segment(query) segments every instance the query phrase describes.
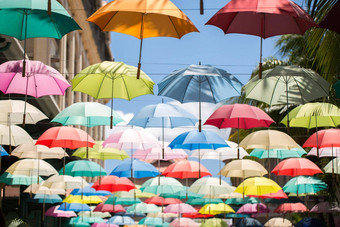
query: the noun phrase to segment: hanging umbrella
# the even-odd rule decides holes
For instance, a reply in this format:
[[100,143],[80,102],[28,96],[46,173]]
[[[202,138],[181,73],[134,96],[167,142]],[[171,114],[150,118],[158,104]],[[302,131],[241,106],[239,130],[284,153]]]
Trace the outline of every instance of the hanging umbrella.
[[304,218],[296,224],[295,223],[295,227],[326,227],[327,225],[322,221],[318,219],[310,217],[306,217]]
[[234,177],[245,178],[259,176],[263,176],[267,174],[268,172],[261,164],[255,161],[244,159],[240,160],[234,160],[225,165],[219,173],[219,174],[224,176],[227,177]]
[[0,144],[5,145],[17,146],[21,144],[33,144],[33,140],[31,136],[22,128],[18,126],[14,125],[7,126],[5,125],[0,124]]
[[229,227],[229,225],[222,219],[215,218],[211,218],[207,220],[200,225],[200,227],[208,227],[212,226],[217,227]]
[[294,197],[290,196],[286,199],[272,199],[274,198],[269,199],[265,199],[264,202],[267,203],[279,204],[288,203],[295,203],[299,202],[303,203],[301,199],[297,197]]
[[[55,195],[51,194],[53,195],[43,194],[36,194],[33,198],[35,201],[36,199],[38,203],[42,203],[44,204],[43,207],[45,206],[46,203],[54,204],[55,203],[61,203],[63,201],[61,197],[59,195]],[[45,210],[44,208],[42,209]]]
[[41,177],[33,176],[19,175],[17,174],[13,175],[9,173],[5,172],[0,176],[0,182],[9,185],[27,185],[27,186],[35,183],[39,183],[43,182],[43,179]]
[[340,145],[339,141],[338,143],[340,136],[340,129],[336,129],[333,128],[329,129],[321,130],[315,133],[307,139],[303,145],[303,147],[316,147],[320,148],[327,147],[339,147]]
[[173,213],[177,214],[190,213],[197,213],[197,210],[190,205],[185,203],[181,203],[177,204],[171,204],[165,207],[164,209],[164,213]]
[[131,218],[127,216],[115,216],[111,217],[106,223],[109,224],[122,225],[134,225],[135,223],[135,221]]
[[321,202],[313,206],[311,210],[309,211],[312,213],[329,213],[340,212],[340,209],[339,204],[332,202],[334,203],[327,202],[327,201],[325,202]]
[[275,148],[277,149],[272,149],[266,150],[268,149],[259,148],[253,149],[253,150],[250,154],[250,156],[260,158],[258,159],[271,158],[283,159],[290,158],[299,158],[303,155],[307,153],[306,152],[303,148],[299,147],[300,148],[284,149]]
[[82,158],[86,158],[87,154],[89,159],[97,159],[106,160],[110,159],[123,160],[129,157],[127,153],[123,150],[108,147],[104,148],[102,147],[103,141],[95,141],[95,145],[91,148],[79,147],[72,155],[72,156],[76,156]]
[[164,206],[162,205],[177,204],[182,203],[182,201],[178,199],[174,198],[165,198],[158,196],[154,196],[156,197],[149,198],[144,201],[144,203],[151,204],[160,205]]
[[67,211],[59,210],[60,205],[55,206],[51,207],[45,212],[45,216],[58,217],[64,217],[66,218],[75,217],[77,216],[75,212],[73,211]]
[[263,227],[263,225],[257,220],[253,218],[246,217],[241,219],[240,219],[236,221],[235,227]]
[[265,223],[264,226],[267,227],[293,227],[293,224],[287,219],[279,217],[275,217],[277,218],[272,218]]
[[23,175],[31,177],[32,176],[37,176],[38,173],[41,176],[49,176],[57,173],[53,166],[43,160],[35,159],[24,159],[17,161],[14,163],[8,168],[4,171],[13,175]]
[[339,24],[334,23],[335,20],[336,22],[336,18],[338,18],[340,10],[340,4],[337,2],[335,2],[331,9],[328,12],[323,18],[321,22],[317,25],[321,28],[329,29],[338,33],[340,33],[340,29],[338,25]]
[[245,214],[252,214],[265,213],[269,213],[270,211],[270,210],[265,204],[261,203],[256,203],[254,204],[245,204],[240,207],[237,211],[236,213]]
[[94,195],[99,196],[103,196],[112,195],[112,193],[108,191],[100,190],[96,190],[90,186],[86,186],[88,187],[81,188],[77,188],[73,189],[70,193],[72,195],[77,195],[92,196]]
[[204,214],[196,213],[194,214],[182,214],[182,217],[185,218],[189,218],[193,219],[197,218],[199,219],[206,218],[210,218],[214,217],[214,215]]
[[308,159],[304,158],[290,158],[282,161],[271,171],[276,175],[296,176],[303,175],[311,175],[311,176],[319,173],[323,173],[321,169],[318,166]]
[[97,190],[104,190],[112,192],[121,191],[130,191],[131,189],[135,189],[135,187],[133,183],[127,178],[123,177],[111,176],[104,176],[100,178],[102,179],[97,180],[91,187]]
[[235,187],[232,186],[226,182],[215,177],[206,177],[198,179],[189,187],[189,189],[188,190],[197,194],[204,194],[210,196],[209,198],[211,198],[211,196],[216,196],[222,194],[228,194],[234,191]]
[[218,203],[220,204],[207,204],[202,207],[199,211],[200,214],[211,214],[213,215],[225,213],[235,213],[235,212],[229,205],[222,203]]
[[82,211],[91,211],[91,209],[87,204],[81,203],[63,203],[59,206],[58,210],[67,211],[73,211],[77,212]]
[[111,204],[100,203],[95,207],[94,211],[98,212],[102,212],[119,213],[125,213],[126,211],[123,206],[119,204],[115,205]]
[[72,195],[68,195],[63,201],[63,202],[70,203],[76,203],[93,204],[98,204],[104,202],[97,196],[84,196]]
[[110,122],[111,129],[113,124],[113,98],[119,98],[129,100],[142,95],[153,94],[153,87],[154,83],[143,71],[141,74],[141,79],[137,80],[135,76],[137,72],[137,68],[123,63],[124,62],[116,62],[104,61],[104,62],[88,66],[76,75],[72,80],[72,90],[85,93],[97,99],[106,98],[111,98],[111,117]]
[[138,198],[134,198],[133,196],[131,197],[120,197],[113,195],[109,197],[104,203],[106,204],[110,204],[125,205],[132,205],[138,203],[139,203],[142,201]]
[[129,191],[119,191],[114,193],[115,196],[121,198],[134,198],[132,199],[139,198],[148,198],[156,196],[156,194],[147,192],[143,192],[139,189],[133,189]]
[[265,194],[278,192],[281,188],[279,185],[270,179],[263,177],[252,177],[245,180],[236,188],[235,192],[237,192],[246,195],[251,195],[255,197],[260,196]]
[[160,208],[153,204],[147,204],[142,202],[142,203],[135,204],[127,208],[126,212],[129,213],[156,213],[160,212]]
[[59,171],[59,174],[62,174],[64,172],[65,175],[69,175],[74,177],[77,176],[85,176],[90,177],[103,176],[107,175],[106,171],[98,164],[97,163],[86,160],[80,160],[76,161],[73,161],[66,164],[64,168]]
[[42,185],[48,187],[48,188],[63,189],[70,189],[87,187],[89,185],[83,178],[79,177],[74,177],[67,175],[54,175],[46,179]]
[[102,218],[98,217],[81,217],[79,216],[75,218],[71,218],[69,221],[69,224],[73,225],[77,225],[79,223],[103,223],[105,222]]
[[276,192],[268,193],[266,193],[262,195],[247,195],[250,197],[255,197],[265,199],[287,199],[288,197],[286,193],[281,189]]
[[25,158],[42,159],[61,159],[65,157],[68,157],[68,155],[63,149],[58,147],[50,148],[42,145],[26,144],[22,144],[18,146],[11,152],[11,156],[15,156],[21,159]]
[[204,206],[206,204],[216,204],[223,203],[223,200],[218,198],[197,198],[195,199],[189,199],[185,202],[188,204],[195,206]]
[[197,194],[190,191],[189,192],[187,187],[183,187],[182,190],[172,193],[162,193],[159,195],[165,198],[169,198],[186,199],[194,199],[201,198],[205,195],[201,194]]
[[333,160],[326,164],[327,165],[323,168],[325,172],[326,173],[331,173],[340,174],[340,158],[336,157],[338,158],[331,159]]
[[307,155],[310,156],[317,156],[319,152],[319,156],[317,157],[340,157],[340,147],[325,147],[318,149],[315,147],[313,147],[308,153]]
[[185,159],[189,156],[188,155],[184,150],[185,149],[172,149],[169,147],[165,147],[164,149],[160,147],[153,147],[155,148],[150,148],[145,150],[141,149],[137,149],[132,156],[133,158],[137,158],[143,160],[163,160],[167,161],[173,159]]
[[[94,209],[91,211],[82,211],[78,213],[78,216],[87,217],[95,217],[106,218],[110,218],[111,216],[112,215],[108,212],[101,212],[93,211]],[[91,208],[92,210],[92,207]]]
[[113,169],[110,175],[112,175],[120,177],[141,178],[148,177],[154,177],[159,175],[160,174],[158,170],[151,164],[135,159],[125,159],[115,167]]
[[150,217],[146,217],[142,219],[137,223],[139,224],[143,224],[149,226],[162,226],[166,223],[168,222],[163,222],[165,221],[161,218],[154,218]]
[[139,79],[140,74],[142,49],[143,39],[151,37],[173,37],[179,39],[186,34],[192,32],[199,32],[188,17],[169,0],[144,0],[137,2],[133,0],[126,1],[112,1],[99,9],[86,20],[94,23],[100,27],[102,31],[111,31],[131,35],[141,40],[140,44],[140,48],[137,79]]
[[24,193],[42,194],[50,195],[61,194],[65,194],[65,190],[63,189],[59,189],[49,188],[40,184],[32,184],[24,190]]
[[229,205],[236,205],[253,204],[260,203],[260,200],[258,198],[250,197],[245,197],[244,199],[242,198],[231,198],[227,199],[225,203]]
[[143,192],[147,192],[156,194],[167,193],[172,193],[182,191],[184,188],[182,184],[177,180],[175,178],[169,177],[165,177],[162,176],[158,177],[152,178],[144,182],[140,188],[141,191]]
[[315,177],[309,176],[299,176],[291,179],[284,185],[283,190],[287,193],[289,192],[298,194],[311,193],[316,193],[321,190],[324,190],[328,188],[327,184],[325,183],[321,180]]
[[95,223],[90,226],[92,227],[119,227],[119,225],[106,223]]
[[183,218],[177,218],[170,223],[169,226],[176,227],[199,227],[199,223],[196,222],[189,218],[185,218],[181,217]]
[[243,84],[235,77],[224,70],[208,65],[191,65],[186,68],[175,71],[163,79],[158,85],[158,95],[166,96],[177,100],[182,103],[191,102],[199,102],[199,131],[201,131],[201,102],[217,103],[222,100],[231,97],[240,95]]
[[293,213],[308,212],[308,210],[306,206],[304,204],[300,203],[283,203],[285,204],[280,204],[274,211],[274,213]]
[[204,166],[197,162],[193,161],[185,160],[181,160],[183,161],[176,162],[168,166],[162,173],[163,176],[169,177],[182,178],[180,179],[191,178],[198,178],[206,176],[211,176],[211,173]]

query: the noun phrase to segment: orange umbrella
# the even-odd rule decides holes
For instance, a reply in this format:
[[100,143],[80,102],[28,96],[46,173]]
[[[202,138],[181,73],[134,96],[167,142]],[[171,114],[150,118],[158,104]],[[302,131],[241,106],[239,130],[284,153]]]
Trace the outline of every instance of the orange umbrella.
[[280,204],[274,211],[274,213],[291,213],[306,212],[308,211],[307,207],[303,204],[301,203],[283,203],[285,204]]
[[186,15],[169,0],[114,0],[99,9],[86,20],[96,24],[100,27],[102,31],[112,31],[127,34],[135,37],[141,40],[137,76],[137,80],[139,77],[141,62],[141,55],[143,40],[144,38],[155,37],[169,37],[180,38],[186,34],[192,32],[198,32],[198,30]]

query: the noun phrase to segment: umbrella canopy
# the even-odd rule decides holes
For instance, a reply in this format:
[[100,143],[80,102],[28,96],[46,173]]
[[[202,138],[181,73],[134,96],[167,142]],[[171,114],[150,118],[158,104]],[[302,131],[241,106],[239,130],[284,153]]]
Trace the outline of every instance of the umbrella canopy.
[[172,221],[169,225],[169,226],[176,227],[199,227],[199,223],[196,222],[189,218],[176,218],[176,219]]
[[265,199],[265,201],[263,202],[268,203],[278,204],[289,203],[294,203],[301,202],[302,204],[302,200],[300,198],[296,197],[289,196],[287,199],[272,199],[274,198],[269,199]]
[[292,65],[293,66],[276,66],[275,68],[267,70],[263,72],[263,79],[258,79],[258,77],[252,78],[244,87],[246,94],[246,98],[253,99],[272,105],[303,104],[319,98],[321,97],[328,96],[330,86],[328,82],[315,72],[311,70]]
[[63,201],[63,202],[70,203],[76,203],[93,204],[98,204],[102,202],[104,202],[97,196],[84,196],[72,195],[68,195]]
[[32,184],[24,190],[24,193],[42,194],[52,195],[55,194],[65,194],[65,190],[63,189],[59,189],[49,188],[40,184]]
[[223,147],[228,147],[228,145],[222,137],[215,133],[214,132],[202,130],[202,131],[197,130],[193,130],[191,131],[185,132],[181,134],[174,139],[172,141],[168,146],[173,149],[186,149],[190,150],[205,149],[217,149]]
[[276,183],[270,179],[263,177],[252,177],[245,180],[236,188],[235,192],[237,192],[246,195],[259,196],[270,193],[275,193],[282,189],[281,188],[277,183]]
[[52,148],[47,147],[42,145],[26,144],[22,144],[18,146],[11,152],[11,156],[15,156],[19,158],[23,158],[44,159],[62,159],[63,157],[67,157],[68,155],[63,149],[58,147]]
[[169,177],[165,177],[161,176],[162,177],[158,177],[152,178],[144,182],[140,188],[142,192],[147,192],[156,194],[167,193],[173,193],[181,191],[184,189],[183,185],[177,180],[174,178]]
[[263,225],[257,220],[253,218],[246,217],[241,219],[240,219],[236,221],[235,227],[263,227]]
[[73,189],[70,193],[72,195],[78,195],[91,196],[95,195],[96,196],[104,196],[111,195],[111,192],[106,191],[102,190],[98,190],[98,191],[93,188],[92,188],[89,186],[82,188],[77,188]]
[[42,185],[48,187],[48,188],[63,189],[68,189],[81,188],[85,187],[89,185],[83,178],[79,177],[74,177],[67,175],[54,175],[46,179]]
[[[26,64],[25,75],[22,75],[23,69],[23,60],[19,60],[17,61],[8,61],[0,65],[0,77],[2,81],[0,85],[0,90],[5,94],[23,94],[32,96],[36,98],[43,96],[50,95],[64,95],[66,89],[71,86],[67,81],[64,76],[60,74],[57,70],[39,61],[25,60]],[[0,27],[0,33],[2,33]]]
[[110,218],[111,216],[112,215],[108,212],[104,212],[88,211],[82,211],[78,213],[78,216],[87,217],[95,217],[106,218]]
[[131,218],[127,216],[122,216],[116,215],[118,216],[114,216],[109,219],[106,223],[108,224],[123,225],[134,225],[135,223],[135,221]]
[[104,203],[106,204],[110,204],[127,205],[132,205],[138,203],[142,202],[141,201],[140,199],[136,197],[137,198],[131,197],[118,197],[114,195],[110,196]]
[[31,136],[22,128],[18,126],[14,125],[7,126],[5,125],[0,124],[0,144],[4,145],[17,146],[21,144],[33,144],[33,140]]
[[104,176],[97,180],[91,187],[97,190],[104,190],[112,192],[121,191],[130,191],[131,189],[135,189],[135,187],[133,183],[127,178],[123,177],[111,176]]
[[321,130],[313,134],[307,139],[303,145],[303,147],[316,147],[320,148],[327,147],[339,147],[340,145],[339,139],[340,137],[340,129],[336,129],[333,128],[329,129]]
[[172,193],[162,193],[159,195],[165,198],[169,198],[186,199],[192,199],[201,198],[205,195],[201,194],[197,194],[190,191],[189,192],[187,187],[181,187],[183,188],[179,191]]
[[337,157],[337,158],[332,159],[324,168],[325,173],[333,173],[340,174],[340,158]]
[[269,213],[270,211],[270,210],[265,204],[261,203],[256,203],[254,204],[245,204],[240,207],[237,211],[236,213],[245,214],[252,214],[265,213]]
[[144,203],[150,204],[161,205],[177,204],[182,203],[182,201],[178,199],[174,198],[165,198],[158,196],[154,196],[156,197],[152,197],[145,200]]
[[32,198],[35,200],[39,203],[48,203],[52,204],[57,203],[61,203],[63,201],[61,197],[59,195],[53,194],[50,195],[46,194],[37,194]]
[[188,190],[197,194],[203,194],[211,196],[214,196],[222,194],[228,194],[234,191],[236,187],[231,186],[231,185],[224,181],[214,177],[205,177],[197,180],[190,186]]
[[223,219],[215,218],[211,218],[209,219],[208,219],[199,226],[202,227],[208,227],[212,226],[217,227],[229,227],[229,226]]
[[71,218],[69,221],[69,224],[73,225],[73,224],[77,225],[77,223],[103,223],[105,222],[102,218],[98,217],[86,217],[82,216],[82,217],[79,216],[75,218]]
[[264,226],[267,227],[293,227],[293,224],[287,219],[279,217],[275,217],[277,218],[272,218],[265,223]]
[[127,208],[127,213],[156,213],[160,212],[160,208],[153,204],[139,203],[137,204],[135,204]]
[[244,199],[242,198],[231,198],[227,199],[225,203],[229,205],[238,205],[249,204],[253,204],[260,203],[260,200],[258,198],[250,197],[245,197]]
[[81,203],[63,203],[59,206],[58,210],[67,211],[73,211],[77,212],[82,211],[91,211],[91,209],[87,204]]
[[72,155],[72,156],[76,156],[82,158],[86,158],[87,154],[89,159],[97,159],[106,160],[110,159],[123,160],[129,157],[127,153],[123,150],[108,147],[104,148],[102,147],[103,141],[96,141],[95,145],[91,148],[82,147],[77,149]]
[[197,210],[190,205],[188,204],[182,203],[178,203],[180,204],[171,204],[165,207],[164,209],[164,213],[173,213],[177,214],[190,213],[197,213]]
[[307,155],[310,156],[310,155],[314,156],[318,156],[317,155],[319,151],[319,157],[340,157],[340,147],[325,147],[318,149],[315,147],[313,147],[308,153]]
[[275,130],[261,130],[252,133],[247,136],[241,141],[240,146],[245,148],[246,149],[262,148],[263,149],[276,149],[278,148],[283,149],[281,148],[288,149],[298,148],[300,147],[288,134]]
[[313,206],[311,210],[309,211],[312,213],[328,213],[339,212],[340,210],[339,204],[335,203],[331,203],[326,201],[327,202],[321,202]]
[[115,205],[111,204],[99,203],[95,208],[93,211],[99,212],[103,212],[118,213],[125,213],[126,211],[123,206],[119,204]]
[[253,149],[253,150],[250,154],[250,156],[256,157],[260,159],[269,158],[285,159],[288,158],[299,158],[303,155],[307,153],[306,152],[303,148],[299,147],[300,148],[284,149],[277,148],[275,149],[267,149],[259,148]]
[[163,226],[163,224],[167,223],[165,222],[164,221],[162,218],[160,218],[146,217],[142,219],[137,223],[139,224],[143,224],[149,226]]
[[314,175],[319,173],[323,173],[321,169],[314,163],[308,159],[304,158],[291,158],[281,161],[271,172],[277,175],[295,176],[304,175]]
[[315,177],[307,176],[299,176],[291,179],[284,185],[283,190],[287,193],[289,192],[298,194],[311,193],[316,193],[321,190],[324,190],[328,188],[327,184]]
[[57,173],[53,166],[43,160],[35,159],[23,159],[18,161],[17,161],[10,166],[5,172],[9,173],[13,175],[23,175],[31,177],[32,176],[38,176],[36,175],[45,176],[49,176]]
[[288,197],[286,193],[281,189],[276,192],[268,193],[262,194],[264,195],[247,195],[250,197],[254,197],[266,199],[287,199]]
[[84,131],[80,129],[64,126],[60,126],[62,127],[54,127],[50,128],[43,133],[38,139],[36,143],[36,145],[44,145],[50,147],[60,147],[74,149],[81,147],[92,147],[95,143],[95,141]]
[[5,172],[0,176],[0,182],[9,185],[27,185],[27,186],[35,183],[39,183],[43,182],[43,179],[41,177],[33,176],[19,175],[17,174],[13,175],[9,173]]
[[189,178],[198,178],[206,176],[212,176],[210,172],[201,164],[199,162],[186,160],[181,160],[183,161],[176,162],[168,166],[162,173],[163,176],[169,177],[173,177],[182,179]]
[[[114,195],[120,198],[126,198],[124,199],[131,198],[148,198],[156,196],[156,194],[147,192],[143,192],[139,189],[133,189],[129,191],[119,191],[114,193]],[[155,179],[154,177],[153,179]]]
[[121,177],[142,178],[147,177],[154,177],[159,175],[160,173],[159,172],[152,164],[135,159],[126,159],[121,162],[115,167],[114,167],[110,175]]
[[[169,147],[165,147],[164,149],[160,147],[156,147],[154,148],[150,148],[146,150],[140,149],[136,150],[133,155],[134,156],[131,157],[136,158],[143,160],[163,160],[167,161],[173,159],[185,159],[189,156],[188,155],[183,149],[172,149]],[[163,153],[164,151],[164,155]]]
[[321,22],[319,24],[318,23],[319,27],[329,29],[338,33],[340,33],[340,28],[338,24],[334,22],[339,15],[340,9],[340,5],[337,1],[323,18]]
[[322,221],[321,220],[310,217],[306,217],[304,218],[296,224],[295,223],[295,227],[324,227],[328,226]]
[[223,203],[223,200],[218,198],[196,198],[194,199],[188,199],[186,202],[187,204],[194,205],[204,206],[206,204],[216,204]]
[[293,213],[308,212],[308,210],[306,206],[304,204],[300,203],[283,203],[285,204],[280,204],[274,211],[274,213]]
[[[53,118],[51,122],[57,122],[63,125],[80,125],[88,127],[92,127],[102,125],[110,125],[110,118],[112,110],[108,106],[101,104],[97,102],[77,102],[67,107],[59,113]],[[118,123],[125,122],[115,111],[113,114],[113,125],[117,125]]]
[[92,227],[119,227],[119,225],[106,223],[95,223],[90,226]]
[[45,212],[45,216],[58,217],[64,217],[68,218],[71,217],[75,217],[77,216],[75,212],[73,211],[67,211],[59,210],[60,205],[58,205],[56,206],[51,207]]
[[207,204],[202,207],[199,211],[200,214],[210,214],[214,215],[224,213],[235,213],[235,212],[229,205],[222,203],[218,203],[220,204]]
[[336,106],[332,104],[328,103],[321,103],[315,102],[317,103],[308,103],[297,107],[290,111],[287,116],[282,119],[280,123],[287,125],[287,119],[289,119],[289,123],[290,127],[301,127],[305,128],[330,127],[337,127],[340,123],[340,109]]
[[240,160],[234,160],[230,162],[223,167],[219,173],[219,174],[224,176],[227,177],[234,177],[245,178],[259,176],[263,176],[267,174],[268,172],[261,164],[255,161],[244,159]]
[[63,170],[65,175],[76,176],[85,176],[90,177],[103,176],[107,175],[106,171],[98,164],[94,162],[86,160],[79,160],[77,161],[72,161],[65,165],[65,171],[63,167],[59,172],[59,174],[63,174]]

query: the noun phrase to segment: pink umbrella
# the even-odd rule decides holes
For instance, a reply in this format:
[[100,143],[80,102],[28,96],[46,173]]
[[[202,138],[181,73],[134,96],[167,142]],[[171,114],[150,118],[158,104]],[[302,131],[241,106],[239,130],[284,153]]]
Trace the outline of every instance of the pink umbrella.
[[207,176],[212,176],[210,172],[201,164],[195,161],[184,160],[182,161],[176,162],[167,167],[161,174],[167,177],[182,178],[180,179],[189,178],[197,178]]
[[241,206],[237,212],[237,213],[242,214],[250,214],[265,213],[269,213],[270,211],[265,204],[261,203],[257,203],[259,204],[245,204]]
[[133,154],[133,158],[137,158],[143,160],[163,160],[167,161],[173,159],[186,159],[188,156],[186,152],[182,149],[172,149],[169,147],[164,148],[164,158],[162,158],[162,148],[160,147],[156,147],[154,148],[150,148],[145,150],[141,149],[135,150],[137,151]]
[[97,205],[93,211],[102,212],[118,213],[122,212],[126,212],[126,211],[123,207],[122,205],[117,205],[101,203]]
[[287,194],[281,189],[279,191],[275,193],[271,193],[260,195],[246,195],[249,197],[253,197],[267,199],[284,199],[288,198]]
[[300,203],[283,203],[285,204],[281,204],[273,211],[276,213],[291,213],[306,212],[308,211],[307,207],[304,204]]
[[148,204],[163,205],[161,206],[165,205],[174,204],[178,204],[182,203],[182,201],[178,199],[174,198],[165,198],[158,196],[154,196],[156,197],[152,197],[145,200],[144,202]]
[[272,174],[273,173],[277,175],[296,176],[305,175],[309,175],[311,176],[319,173],[323,173],[321,169],[314,163],[308,159],[304,158],[290,158],[282,161],[272,170]]
[[58,206],[54,206],[50,208],[45,212],[45,216],[58,217],[64,217],[68,218],[71,217],[75,217],[77,216],[75,212],[73,211],[68,211],[58,210],[60,205],[56,205]]
[[171,204],[165,207],[164,209],[164,213],[173,213],[177,214],[190,213],[197,213],[197,210],[195,208],[188,204],[182,203],[178,203],[180,204]]
[[[319,149],[319,157],[340,157],[340,147],[324,147]],[[312,155],[313,156],[317,156],[317,148],[313,147],[307,155],[308,156]]]
[[339,204],[332,204],[328,202],[322,202],[317,204],[309,211],[312,213],[327,213],[340,212],[340,209]]
[[106,223],[95,223],[90,226],[92,227],[119,227],[119,225],[112,224]]
[[199,227],[199,223],[197,223],[191,219],[189,218],[178,218],[176,219],[169,224],[169,226],[176,227]]

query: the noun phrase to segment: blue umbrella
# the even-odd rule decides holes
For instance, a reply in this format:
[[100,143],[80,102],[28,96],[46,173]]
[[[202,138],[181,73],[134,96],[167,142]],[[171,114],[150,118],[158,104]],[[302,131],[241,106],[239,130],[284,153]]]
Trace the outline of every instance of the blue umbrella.
[[0,145],[1,156],[8,156],[8,154],[5,149],[1,146]]
[[222,69],[216,68],[210,65],[191,65],[183,69],[176,70],[162,80],[158,85],[158,95],[166,96],[177,100],[182,103],[191,102],[199,102],[199,131],[201,131],[201,102],[217,103],[227,98],[240,95],[243,84],[238,79]]
[[111,195],[112,193],[108,191],[100,190],[96,191],[95,189],[90,186],[88,186],[81,189],[77,188],[78,189],[73,189],[70,194],[72,195],[76,195],[91,196],[104,196]]
[[107,220],[109,221],[105,222],[109,224],[124,225],[135,225],[135,221],[131,218],[127,216],[114,216]]
[[236,222],[235,227],[263,227],[263,225],[257,220],[253,218],[246,217],[241,219],[240,219]]
[[160,174],[158,170],[152,165],[148,163],[141,161],[137,159],[125,159],[113,169],[110,175],[114,175],[120,177],[129,177],[136,178],[153,177],[157,176]]
[[79,212],[80,211],[91,211],[91,209],[87,204],[75,203],[62,203],[58,209],[58,210],[71,211]]
[[295,223],[295,227],[326,227],[327,225],[322,221],[321,220],[309,217],[306,217],[304,218],[296,224]]
[[229,147],[229,146],[222,137],[215,133],[214,132],[202,130],[201,132],[197,130],[193,130],[191,131],[185,132],[176,137],[168,146],[173,149],[185,149],[189,150],[204,149],[217,149],[223,147]]

